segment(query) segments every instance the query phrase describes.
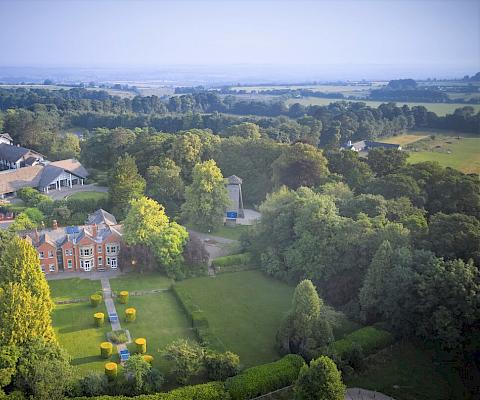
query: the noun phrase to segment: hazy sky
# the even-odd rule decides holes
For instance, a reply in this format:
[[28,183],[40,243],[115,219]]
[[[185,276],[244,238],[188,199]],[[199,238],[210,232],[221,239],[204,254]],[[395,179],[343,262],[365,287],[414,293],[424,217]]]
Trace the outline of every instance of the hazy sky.
[[369,64],[442,65],[474,71],[480,67],[480,0],[464,1],[410,1],[406,0],[348,1],[106,1],[18,1],[0,0],[0,65],[77,65],[88,66],[115,65],[218,64]]

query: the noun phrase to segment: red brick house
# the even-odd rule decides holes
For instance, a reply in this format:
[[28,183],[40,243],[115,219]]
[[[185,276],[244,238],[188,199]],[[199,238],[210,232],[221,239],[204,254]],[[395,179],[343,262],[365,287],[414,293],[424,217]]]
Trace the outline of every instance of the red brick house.
[[52,274],[62,272],[83,272],[113,270],[118,269],[118,258],[122,240],[122,226],[118,224],[114,216],[101,209],[88,216],[85,226],[58,227],[55,222],[51,229],[44,229],[40,231],[31,231],[24,233],[24,237],[31,242],[39,254],[41,270],[46,274]]

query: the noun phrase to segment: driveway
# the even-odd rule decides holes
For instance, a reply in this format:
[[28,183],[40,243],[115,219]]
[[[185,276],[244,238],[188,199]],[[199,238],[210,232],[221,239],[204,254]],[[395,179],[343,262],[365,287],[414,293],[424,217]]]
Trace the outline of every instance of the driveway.
[[60,200],[73,194],[81,192],[104,192],[104,193],[108,192],[108,188],[103,186],[99,186],[95,184],[88,184],[83,186],[77,185],[71,188],[65,188],[65,187],[60,190],[53,190],[46,194],[54,200]]

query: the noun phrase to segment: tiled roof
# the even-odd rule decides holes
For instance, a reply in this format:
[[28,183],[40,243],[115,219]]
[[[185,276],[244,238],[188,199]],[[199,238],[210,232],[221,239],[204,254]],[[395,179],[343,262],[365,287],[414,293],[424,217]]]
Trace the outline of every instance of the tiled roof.
[[67,159],[63,160],[52,162],[49,165],[55,166],[72,173],[82,178],[86,178],[89,175],[88,172],[78,160],[72,159]]
[[107,226],[117,225],[117,222],[115,217],[111,214],[102,209],[100,209],[89,215],[86,221],[86,224],[90,225],[95,224],[99,225],[102,224],[109,225]]
[[42,188],[46,187],[53,181],[61,175],[64,171],[63,169],[49,164],[44,167],[42,173],[41,178],[39,182],[38,187]]
[[21,168],[14,170],[9,170],[0,172],[0,194],[14,192],[22,188],[27,187],[38,187],[42,174],[44,166],[38,165],[32,166]]
[[242,184],[242,179],[235,175],[232,175],[227,178],[229,184],[234,184],[238,185]]
[[25,155],[30,152],[30,150],[26,148],[17,146],[10,145],[5,143],[0,143],[0,159],[6,160],[6,161],[14,163],[18,161],[19,159]]

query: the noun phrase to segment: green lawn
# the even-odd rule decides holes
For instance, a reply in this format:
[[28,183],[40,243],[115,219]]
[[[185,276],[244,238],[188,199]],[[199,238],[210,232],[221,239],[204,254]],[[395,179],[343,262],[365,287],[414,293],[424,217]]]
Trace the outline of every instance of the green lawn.
[[153,272],[140,274],[136,272],[132,272],[110,279],[110,284],[113,291],[116,292],[123,290],[132,291],[136,291],[158,289],[169,289],[173,281],[171,279],[162,274]]
[[78,371],[79,375],[86,375],[89,371],[103,372],[103,368],[105,360],[100,357],[100,351],[99,346],[101,342],[105,341],[106,332],[111,330],[109,323],[106,321],[105,325],[101,328],[95,327],[93,320],[93,314],[96,312],[106,312],[104,304],[96,308],[92,308],[88,302],[63,305],[56,305],[53,315],[53,325],[58,337],[61,346],[66,349],[72,358],[72,363]]
[[[185,338],[193,340],[195,336],[187,319],[181,307],[171,291],[141,296],[130,296],[127,306],[116,302],[116,308],[122,327],[129,330],[133,340],[140,337],[146,338],[147,342],[147,353],[154,357],[154,365],[165,371],[166,362],[162,361],[160,351],[168,344],[177,339]],[[129,307],[134,307],[137,311],[137,317],[136,321],[129,323],[125,323],[125,309]],[[134,343],[129,346],[131,352],[135,351]]]
[[58,301],[88,297],[98,291],[101,291],[101,284],[99,280],[94,280],[75,278],[69,278],[71,279],[53,280],[49,280],[48,283],[50,287],[51,295],[54,301]]
[[107,199],[108,195],[108,194],[104,192],[90,191],[86,191],[84,192],[78,192],[68,196],[68,199],[77,200],[93,200],[97,201],[100,200]]
[[230,227],[224,226],[210,233],[213,235],[226,238],[228,239],[239,240],[242,234],[242,233],[246,232],[249,228],[249,226],[243,225],[238,225],[234,227]]
[[238,354],[243,365],[250,366],[273,361],[279,357],[274,347],[276,332],[283,318],[290,308],[293,295],[294,288],[266,276],[258,271],[246,271],[219,275],[215,278],[207,277],[196,278],[183,281],[177,284],[187,289],[192,298],[205,313],[209,322],[212,332],[223,342],[226,348]]
[[462,137],[442,135],[435,134],[435,138],[431,139],[430,137],[416,142],[409,145],[405,150],[409,151],[408,163],[416,163],[426,161],[436,161],[445,167],[451,167],[459,170],[465,173],[480,173],[480,138],[468,137]]
[[397,344],[378,353],[368,360],[369,364],[366,370],[359,375],[346,380],[347,386],[375,390],[390,395],[398,400],[431,400],[463,399],[462,384],[454,369],[446,363],[437,362],[432,358],[433,353],[411,343],[397,343]]

